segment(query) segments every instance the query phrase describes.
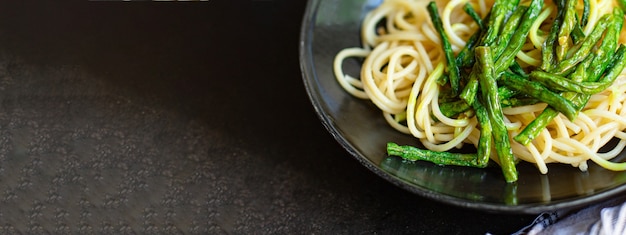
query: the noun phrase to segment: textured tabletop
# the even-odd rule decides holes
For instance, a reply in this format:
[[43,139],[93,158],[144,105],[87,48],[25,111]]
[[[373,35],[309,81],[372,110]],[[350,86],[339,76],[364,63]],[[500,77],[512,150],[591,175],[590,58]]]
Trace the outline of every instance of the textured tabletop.
[[308,100],[302,81],[298,59],[299,31],[306,1],[287,0],[234,2],[211,0],[206,2],[172,3],[137,3],[76,1],[71,4],[14,1],[0,4],[0,233],[51,234],[75,233],[202,234],[459,234],[510,233],[531,222],[535,215],[494,214],[455,207],[423,198],[400,189],[370,172],[344,151],[324,129]]

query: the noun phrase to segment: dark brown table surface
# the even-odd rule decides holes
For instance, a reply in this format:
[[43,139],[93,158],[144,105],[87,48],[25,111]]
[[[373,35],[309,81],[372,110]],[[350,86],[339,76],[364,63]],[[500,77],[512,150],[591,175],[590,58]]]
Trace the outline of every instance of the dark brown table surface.
[[426,199],[394,186],[366,169],[341,148],[318,120],[304,88],[298,59],[299,31],[306,2],[293,0],[239,1],[210,0],[205,2],[113,2],[79,1],[60,3],[56,1],[2,1],[0,7],[0,233],[24,233],[277,234],[509,234],[530,223],[536,215],[498,214],[465,209]]

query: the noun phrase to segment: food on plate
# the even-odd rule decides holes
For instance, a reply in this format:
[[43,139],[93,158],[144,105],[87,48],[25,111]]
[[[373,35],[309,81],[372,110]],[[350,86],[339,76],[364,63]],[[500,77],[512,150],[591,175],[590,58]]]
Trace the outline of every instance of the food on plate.
[[[626,148],[626,76],[624,70],[626,63],[626,32],[623,28],[625,0],[454,0],[450,1],[412,0],[386,0],[364,17],[361,27],[362,45],[343,49],[336,55],[333,66],[337,82],[353,96],[369,100],[380,109],[385,120],[397,131],[415,136],[422,146],[387,143],[387,153],[412,161],[421,160],[444,165],[486,167],[491,160],[499,165],[507,182],[517,182],[516,164],[521,161],[533,163],[543,175],[548,173],[547,163],[566,163],[586,172],[590,160],[609,170],[626,170],[626,163],[610,162]],[[343,61],[352,58],[363,58],[360,74],[351,76],[343,71]],[[465,145],[475,146],[476,153],[461,153],[457,150]],[[616,144],[600,152],[612,139],[617,139]]]

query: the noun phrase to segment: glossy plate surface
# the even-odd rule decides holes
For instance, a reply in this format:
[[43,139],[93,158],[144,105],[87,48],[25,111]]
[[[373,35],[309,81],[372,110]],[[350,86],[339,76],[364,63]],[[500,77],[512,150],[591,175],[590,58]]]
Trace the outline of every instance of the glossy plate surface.
[[[582,172],[577,168],[561,164],[549,164],[549,173],[543,176],[532,164],[522,163],[518,165],[519,177],[517,184],[505,184],[499,168],[493,167],[482,169],[438,166],[427,162],[407,163],[395,157],[388,157],[384,147],[389,140],[401,144],[417,144],[417,140],[411,136],[400,133],[388,126],[381,114],[371,102],[353,97],[344,91],[337,82],[333,74],[332,65],[335,54],[345,47],[360,47],[359,29],[361,20],[369,10],[380,4],[382,0],[310,0],[303,20],[300,47],[300,59],[304,83],[312,103],[324,126],[347,151],[366,167],[383,178],[396,185],[424,197],[459,206],[483,210],[518,213],[535,213],[580,207],[617,195],[626,190],[626,172],[616,172],[605,170],[590,162],[588,172]],[[355,60],[344,61],[344,70],[355,77],[359,74],[359,61]],[[615,161],[620,161],[625,157],[622,153]]]

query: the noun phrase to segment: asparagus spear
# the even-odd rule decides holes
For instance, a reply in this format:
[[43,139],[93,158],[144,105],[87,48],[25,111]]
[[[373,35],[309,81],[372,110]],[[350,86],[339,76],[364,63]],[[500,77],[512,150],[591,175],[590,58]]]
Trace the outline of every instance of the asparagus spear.
[[[428,7],[431,18],[441,37],[448,64],[456,64],[457,76],[456,85],[451,81],[452,90],[458,91],[461,82],[459,65],[464,67],[470,64],[468,58],[476,60],[466,86],[459,96],[464,100],[443,103],[440,107],[444,113],[447,108],[452,112],[462,112],[472,107],[477,115],[481,128],[481,137],[479,141],[477,154],[444,153],[388,143],[388,154],[397,155],[409,160],[425,160],[439,164],[482,167],[486,166],[490,152],[492,141],[496,141],[495,147],[506,182],[513,182],[517,180],[517,173],[502,113],[502,106],[542,101],[551,105],[534,121],[544,128],[560,111],[572,120],[586,103],[591,94],[607,88],[626,66],[626,47],[621,45],[613,57],[622,24],[623,12],[616,12],[612,15],[603,17],[590,35],[583,35],[581,25],[586,25],[589,12],[589,0],[584,0],[583,16],[579,23],[574,10],[575,0],[556,0],[559,12],[547,40],[552,37],[552,44],[545,41],[542,56],[543,62],[541,66],[546,72],[536,71],[527,75],[515,61],[515,56],[525,42],[530,26],[541,10],[544,1],[533,0],[527,10],[519,6],[507,21],[508,12],[513,10],[519,1],[497,0],[486,21],[479,18],[468,3],[464,9],[478,24],[481,29],[474,34],[466,46],[456,58],[451,53],[450,46],[442,26],[435,3],[431,2]],[[505,99],[496,81],[503,74],[501,81],[514,94],[520,92],[531,97],[514,98],[510,96]],[[569,48],[568,37],[571,37],[577,49],[569,58],[564,58]],[[542,83],[563,91],[560,95],[549,90]],[[523,12],[522,17],[516,19],[515,12]],[[601,39],[604,34],[601,46],[594,48]],[[455,76],[453,71],[448,70],[449,77]],[[528,135],[529,142],[537,134]],[[479,86],[481,91],[480,96],[476,96]],[[516,21],[522,24],[518,27],[514,27]],[[499,22],[495,28],[492,22]],[[509,69],[516,73],[504,72]],[[596,50],[594,55],[590,55],[592,50]],[[547,119],[541,118],[544,112]],[[534,81],[526,80],[526,76]]]
[[590,5],[589,0],[583,0],[583,11],[580,22],[580,26],[586,26],[586,25],[588,22],[589,13]]
[[[540,132],[557,116],[560,112],[549,106],[541,112],[533,121],[522,130],[519,134],[514,137],[514,140],[524,145],[526,145],[539,135]],[[587,59],[582,62],[577,67],[576,71],[570,75],[571,79],[574,81],[584,81],[588,75],[586,74],[588,71],[587,69],[591,63],[595,56],[591,55]],[[582,102],[583,97],[577,93],[571,92],[564,92],[560,94],[566,99],[572,100],[574,104],[578,104]],[[581,107],[576,106],[578,111]]]
[[612,14],[607,14],[602,16],[592,32],[585,38],[578,49],[573,53],[571,57],[561,61],[555,68],[553,72],[560,75],[567,74],[572,69],[587,56],[604,34],[605,31],[610,22],[612,22],[613,16]]
[[503,80],[504,84],[510,88],[524,93],[543,102],[547,103],[551,107],[564,114],[571,120],[575,119],[577,115],[577,111],[575,106],[568,100],[556,93],[551,91],[540,83],[524,79],[514,74],[506,72]]
[[619,8],[614,8],[613,13],[613,22],[608,27],[607,31],[601,44],[594,54],[596,55],[589,68],[590,70],[589,77],[590,81],[597,81],[604,71],[608,62],[611,58],[611,56],[615,51],[619,42],[618,41],[623,26],[623,22],[624,12]]
[[619,6],[622,10],[626,11],[626,0],[617,0],[617,2]]
[[582,42],[586,37],[585,33],[583,31],[582,27],[578,21],[577,19],[576,22],[573,27],[572,31],[570,35],[572,39],[572,43],[576,45]]
[[472,70],[472,72],[470,72],[469,78],[465,86],[461,92],[459,96],[460,98],[470,105],[473,104],[474,100],[475,100],[479,85],[477,73],[476,75],[475,71],[477,70],[476,65],[475,63],[474,66]]
[[496,0],[492,8],[489,20],[487,24],[488,26],[485,33],[481,39],[481,45],[492,45],[492,44],[500,34],[501,27],[505,20],[507,15],[512,11],[518,6],[520,0]]
[[468,103],[463,100],[457,100],[455,101],[448,102],[444,103],[441,103],[439,107],[443,115],[447,116],[448,117],[453,117],[470,109],[470,107]]
[[[579,43],[586,37],[584,31],[583,33],[582,27],[586,26],[588,22],[588,19],[590,11],[590,5],[589,0],[583,0],[583,7],[582,16],[580,17],[580,21],[577,21],[577,22],[574,26],[571,36],[572,36],[572,40],[574,44],[578,44]],[[578,16],[576,15],[575,19],[578,19]]]
[[[542,130],[557,116],[560,112],[549,106],[545,109],[528,125],[517,135],[514,138],[514,140],[524,145],[526,145],[539,135]],[[595,56],[590,55],[587,59],[579,64],[575,72],[571,74],[571,80],[580,82],[584,80],[587,76],[588,68]],[[585,98],[578,93],[570,92],[561,93],[562,97],[568,100],[571,100],[576,107],[578,112],[583,108],[578,105],[583,102],[581,100]]]
[[502,108],[509,107],[513,107],[529,105],[536,104],[540,102],[540,100],[533,98],[523,97],[525,98],[512,98],[501,101],[501,106]]
[[619,76],[626,66],[626,46],[622,44],[621,44],[610,63],[608,70],[603,77],[602,77],[597,81],[600,83],[606,83],[610,84]]
[[490,48],[485,46],[480,46],[475,48],[476,58],[479,70],[478,74],[482,97],[485,103],[487,112],[493,131],[493,137],[495,141],[495,147],[497,155],[499,159],[503,174],[507,182],[513,182],[517,181],[517,171],[515,165],[514,156],[512,152],[509,140],[508,132],[505,125],[497,91],[497,84],[496,80],[492,54]]
[[456,62],[459,67],[470,67],[474,62],[474,56],[473,51],[475,46],[479,45],[481,38],[485,32],[485,28],[488,27],[487,24],[488,20],[491,16],[491,10],[485,18],[480,20],[479,28],[468,40],[463,48],[457,55]]
[[473,51],[474,47],[478,45],[480,36],[483,30],[480,29],[474,33],[468,40],[465,46],[458,54],[456,60],[457,65],[460,67],[469,67],[474,62],[474,58],[473,53],[469,53]]
[[478,162],[477,153],[460,153],[440,152],[422,149],[408,145],[400,145],[390,142],[387,145],[387,154],[393,156],[398,156],[410,161],[427,161],[441,165],[447,165],[466,166],[482,168],[486,167],[486,163]]
[[395,143],[387,143],[387,149],[388,155],[398,156],[410,161],[427,161],[441,165],[449,165],[466,166],[482,168],[487,166],[491,152],[492,146],[492,129],[489,117],[486,109],[479,100],[478,102],[474,102],[474,107],[481,131],[477,148],[477,153],[471,153],[467,154],[461,153],[439,152],[435,151],[420,149],[416,147],[405,145],[406,146],[401,146]]
[[624,45],[620,45],[608,66],[608,70],[605,75],[600,78],[597,82],[579,82],[542,71],[534,71],[530,74],[530,78],[541,82],[545,85],[548,85],[554,88],[558,88],[572,92],[590,95],[598,93],[608,88],[615,80],[625,67],[626,63],[625,56],[626,50]]
[[540,83],[546,87],[550,87],[551,90],[566,91],[584,94],[594,94],[602,91],[609,87],[613,82],[616,76],[611,79],[613,80],[606,80],[602,82],[577,82],[561,76],[550,73],[537,70],[532,72],[529,77],[532,80]]
[[480,128],[480,134],[479,141],[477,147],[477,157],[476,162],[480,165],[487,165],[489,158],[491,154],[492,144],[492,127],[489,115],[487,110],[483,105],[481,100],[479,100],[475,102],[474,101],[473,105]]
[[[440,109],[443,114],[448,117],[453,117],[461,113],[466,111],[472,107],[468,103],[463,100],[455,100],[457,101],[446,102],[440,104]],[[504,86],[500,86],[502,87],[498,87],[498,92],[500,99],[500,103],[504,102],[509,99],[518,94],[518,91],[512,90]]]
[[[613,14],[614,15],[612,24],[608,28],[607,32],[601,45],[592,59],[590,66],[578,65],[579,66],[583,66],[580,70],[587,71],[584,77],[585,77],[585,81],[597,81],[609,65],[617,43],[618,43],[619,33],[622,27],[623,11],[615,7]],[[549,106],[539,115],[516,136],[513,138],[518,142],[524,145],[529,144],[533,139],[537,137],[542,130],[560,113]],[[589,96],[587,95],[567,93],[562,96],[572,101],[578,110],[582,109],[587,102]]]
[[568,40],[572,31],[574,27],[577,22],[576,13],[576,4],[579,0],[566,0],[565,5],[563,19],[562,24],[560,28],[557,37],[557,41],[556,54],[558,60],[563,60],[569,48]]
[[469,2],[467,2],[464,6],[463,8],[466,13],[474,20],[481,30],[485,27],[484,26],[482,20],[478,14]]
[[[499,34],[501,26],[505,20],[505,16],[519,4],[519,0],[496,0],[489,14],[488,20],[478,39],[477,45],[489,46],[493,44]],[[464,100],[471,105],[474,101],[478,87],[478,83],[476,75],[472,72],[469,77],[468,81],[462,91],[461,90],[460,98]],[[460,53],[463,57],[463,64],[468,66],[474,63],[474,54],[473,47],[465,51],[465,50]],[[474,71],[475,67],[471,70]]]
[[516,30],[524,14],[529,7],[521,6],[516,8],[504,25],[500,35],[496,40],[493,46],[492,53],[495,59],[499,58],[501,53],[503,52],[509,43],[510,40],[516,32]]
[[524,44],[529,33],[531,27],[534,22],[540,13],[543,6],[544,1],[540,0],[532,0],[527,10],[523,16],[520,24],[511,38],[506,48],[497,59],[495,63],[496,69],[495,71],[497,76],[510,67],[514,60],[517,54],[521,49]]
[[580,21],[578,21],[577,25],[576,23],[572,32],[572,39],[574,44],[578,44],[585,36],[585,34],[581,28],[587,25],[590,11],[590,5],[589,0],[583,0],[583,7],[582,16],[580,17]]
[[447,64],[446,69],[446,73],[448,76],[449,81],[452,88],[453,94],[457,94],[459,92],[460,80],[460,71],[456,63],[455,56],[450,43],[444,29],[438,10],[436,3],[432,0],[427,7],[429,13],[433,24],[438,32],[440,37]]
[[[526,11],[525,11],[520,24],[512,35],[504,50],[497,59],[495,71],[497,77],[514,63],[515,56],[521,49],[529,32],[531,26],[540,12],[544,2],[540,0],[533,0]],[[473,72],[477,70],[476,65],[470,74],[469,80],[459,96],[469,104],[474,102],[478,89],[477,75]]]
[[542,46],[542,63],[540,68],[545,71],[549,71],[559,62],[555,57],[554,48],[554,44],[557,39],[561,24],[565,11],[561,10],[564,8],[565,2],[564,0],[554,0],[557,7],[557,14],[550,29],[550,31],[547,37]]
[[495,41],[499,34],[501,26],[505,20],[506,16],[518,6],[520,0],[496,0],[485,20],[482,20],[482,26],[470,39],[464,48],[458,55],[457,60],[462,67],[468,67],[474,64],[474,47],[480,45],[492,45]]
[[[596,54],[591,54],[584,60],[578,65],[577,65],[575,70],[569,75],[568,79],[569,79],[574,82],[581,82],[588,81],[588,78],[591,72],[592,71],[589,71],[591,63],[598,58]],[[568,94],[566,91],[564,94]]]
[[524,70],[517,61],[514,61],[509,68],[511,71],[512,72],[518,75],[526,77],[527,75],[525,70],[524,72]]
[[449,165],[466,166],[482,168],[487,166],[491,152],[492,146],[492,129],[489,116],[485,107],[481,103],[480,101],[476,101],[473,106],[481,130],[479,140],[477,147],[477,153],[472,153],[468,154],[458,153],[440,152],[421,149],[411,146],[401,146],[395,143],[387,143],[387,149],[388,155],[398,156],[410,161],[427,161],[441,165]]

